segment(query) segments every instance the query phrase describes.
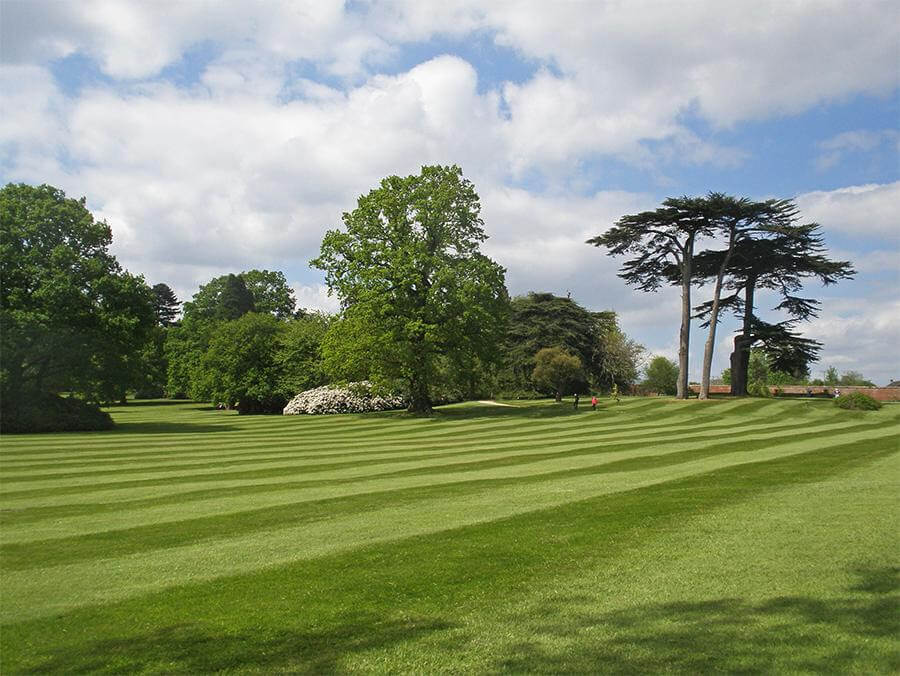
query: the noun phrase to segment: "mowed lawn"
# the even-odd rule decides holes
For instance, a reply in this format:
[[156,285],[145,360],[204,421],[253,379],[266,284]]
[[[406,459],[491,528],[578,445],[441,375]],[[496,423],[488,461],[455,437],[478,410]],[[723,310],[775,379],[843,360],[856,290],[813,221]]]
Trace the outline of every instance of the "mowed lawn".
[[119,427],[112,432],[14,436],[0,438],[0,672],[31,672],[497,672],[897,672],[898,656],[900,404],[867,413],[842,411],[827,401],[733,399],[704,402],[647,398],[573,410],[570,404],[512,402],[513,408],[468,404],[440,408],[431,419],[397,413],[324,417],[241,416],[195,404],[141,403],[110,409]]

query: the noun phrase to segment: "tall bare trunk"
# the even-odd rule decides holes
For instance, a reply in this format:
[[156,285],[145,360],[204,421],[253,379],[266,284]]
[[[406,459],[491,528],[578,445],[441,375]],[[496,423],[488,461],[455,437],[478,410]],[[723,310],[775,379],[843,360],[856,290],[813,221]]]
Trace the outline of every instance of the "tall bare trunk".
[[692,234],[686,241],[683,252],[682,265],[682,319],[679,337],[679,375],[677,385],[676,397],[680,399],[687,399],[689,394],[688,383],[689,348],[691,313],[691,290],[692,256],[694,238]]
[[710,316],[710,322],[708,334],[705,345],[699,399],[709,399],[709,392],[711,368],[715,345],[715,341],[718,319],[721,291],[724,275],[735,247],[736,229],[733,225],[729,232],[729,246],[725,257],[718,271],[714,289],[714,293]]

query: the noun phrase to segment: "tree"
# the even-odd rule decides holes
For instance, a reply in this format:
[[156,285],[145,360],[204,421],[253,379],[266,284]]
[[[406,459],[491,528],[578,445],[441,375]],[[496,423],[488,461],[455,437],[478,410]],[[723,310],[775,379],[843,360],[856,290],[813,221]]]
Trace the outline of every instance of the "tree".
[[343,215],[345,231],[330,230],[323,239],[320,256],[310,263],[325,272],[328,288],[340,298],[344,316],[333,328],[344,340],[325,342],[326,361],[345,370],[365,368],[376,383],[402,382],[409,399],[411,412],[431,412],[431,387],[441,380],[440,367],[444,360],[490,364],[496,362],[508,305],[503,268],[479,252],[479,246],[485,239],[478,196],[471,182],[463,178],[459,167],[425,166],[419,175],[386,177],[378,188],[359,198],[357,208]]
[[280,319],[290,318],[294,314],[296,302],[293,292],[289,286],[283,273],[279,271],[260,270],[254,269],[240,273],[240,275],[252,297],[255,311],[259,313],[269,313]]
[[659,209],[621,217],[614,226],[602,234],[588,240],[588,244],[607,247],[611,256],[636,254],[622,265],[619,276],[643,291],[656,291],[677,273],[682,294],[682,317],[679,335],[679,374],[677,384],[677,396],[685,399],[688,395],[688,364],[691,310],[691,286],[693,279],[692,265],[697,237],[713,235],[716,226],[710,217],[709,202],[703,198],[686,197],[666,199]]
[[325,368],[322,344],[333,318],[323,314],[311,313],[286,324],[284,332],[280,335],[280,343],[276,358],[281,370],[281,387],[290,396],[328,383],[328,376]]
[[535,365],[532,376],[533,381],[539,389],[553,392],[557,403],[561,401],[563,395],[574,381],[582,376],[582,364],[579,358],[558,347],[542,348],[535,356]]
[[0,370],[4,408],[12,405],[28,393],[54,394],[64,390],[77,393],[92,401],[119,400],[134,380],[138,354],[155,322],[153,293],[142,278],[127,274],[108,250],[113,236],[107,223],[95,220],[85,205],[86,200],[67,198],[62,190],[46,185],[9,184],[0,190],[0,340],[3,358]]
[[641,365],[646,351],[644,346],[627,337],[616,322],[614,313],[608,313],[613,315],[612,321],[598,321],[598,338],[591,363],[594,386],[602,389],[625,388],[637,382]]
[[248,312],[255,310],[254,299],[241,276],[232,273],[211,279],[207,284],[202,285],[191,301],[184,303],[184,318],[198,318],[210,320],[228,321],[236,319]]
[[[781,223],[743,238],[736,243],[728,264],[724,287],[732,291],[732,295],[722,299],[721,305],[728,308],[743,321],[741,330],[734,340],[734,351],[731,357],[732,395],[744,395],[747,390],[747,371],[751,346],[763,344],[772,358],[774,369],[790,372],[808,371],[808,364],[817,359],[821,344],[804,338],[793,330],[796,323],[818,315],[819,300],[797,296],[806,278],[817,278],[825,285],[836,284],[839,280],[852,278],[855,274],[850,262],[829,260],[824,254],[825,249],[818,223],[796,225],[796,212],[788,210],[790,223]],[[755,301],[757,289],[773,290],[781,296],[781,302],[773,310],[788,313],[789,320],[777,323],[764,322],[756,313]],[[722,252],[704,252],[695,256],[695,269],[698,277],[709,278],[719,270],[722,262]],[[709,302],[697,308],[700,316],[707,316],[711,308]],[[793,205],[786,201],[787,208],[792,209]]]
[[859,372],[851,370],[843,373],[838,381],[838,385],[845,386],[875,387],[875,384],[867,379]]
[[833,366],[829,366],[826,371],[824,375],[824,384],[826,385],[833,386],[839,384],[839,377],[837,369]]
[[718,267],[715,271],[713,299],[708,303],[708,333],[704,351],[699,399],[707,399],[709,395],[710,378],[723,282],[736,246],[755,232],[776,232],[780,229],[790,225],[796,216],[797,210],[793,203],[787,200],[768,200],[764,202],[753,202],[745,198],[739,199],[720,193],[709,193],[706,199],[708,217],[715,225],[720,234],[725,234],[728,248],[718,253]]
[[679,366],[671,360],[663,356],[656,356],[651,360],[646,369],[646,374],[644,384],[649,390],[659,393],[669,395],[677,393],[677,384],[679,376]]
[[197,398],[236,406],[239,414],[280,412],[287,402],[287,395],[282,388],[280,363],[277,356],[285,325],[270,315],[251,312],[243,314],[240,318],[220,324],[210,340],[208,349],[201,358],[201,368],[195,387]]
[[170,287],[163,283],[158,283],[152,287],[155,298],[155,310],[157,321],[160,326],[170,326],[177,317],[180,304],[176,296]]
[[531,292],[526,295],[513,298],[510,304],[510,320],[503,345],[504,367],[499,375],[500,386],[505,390],[518,391],[533,389],[531,375],[535,367],[534,356],[543,347],[559,347],[579,357],[584,365],[584,376],[581,382],[572,384],[580,392],[586,392],[590,387],[608,389],[615,383],[625,387],[635,382],[643,348],[626,336],[620,329],[614,311],[591,312],[572,299],[547,293]]

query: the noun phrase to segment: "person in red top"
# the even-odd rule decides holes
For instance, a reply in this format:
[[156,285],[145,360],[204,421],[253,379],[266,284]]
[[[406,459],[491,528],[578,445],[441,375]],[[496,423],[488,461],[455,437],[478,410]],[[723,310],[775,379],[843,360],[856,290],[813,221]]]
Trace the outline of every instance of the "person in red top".
[[596,408],[598,401],[596,396],[593,396],[591,400],[592,410],[596,410]]

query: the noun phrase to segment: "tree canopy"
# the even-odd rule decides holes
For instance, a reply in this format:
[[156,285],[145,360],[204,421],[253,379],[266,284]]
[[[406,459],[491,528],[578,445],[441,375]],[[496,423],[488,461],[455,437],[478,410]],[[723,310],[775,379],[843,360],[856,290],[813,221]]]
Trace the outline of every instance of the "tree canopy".
[[587,391],[590,387],[609,389],[614,383],[624,387],[635,382],[643,348],[626,337],[618,326],[615,312],[591,312],[569,297],[563,297],[544,292],[531,292],[512,299],[510,305],[510,319],[503,346],[504,368],[499,375],[501,389],[512,392],[526,391],[533,387],[532,377],[537,352],[544,347],[558,347],[579,357],[585,367],[580,381],[573,384],[579,391]]
[[[820,226],[816,223],[796,224],[797,214],[791,202],[785,202],[791,210],[789,222],[757,231],[736,242],[725,272],[724,288],[732,293],[721,300],[721,306],[730,310],[742,321],[741,330],[734,340],[734,351],[731,357],[731,379],[732,395],[746,394],[750,348],[755,345],[764,345],[775,370],[798,374],[808,370],[808,365],[817,359],[821,345],[815,341],[804,338],[794,330],[797,323],[817,316],[820,304],[818,300],[798,295],[806,279],[816,278],[825,286],[855,276],[851,262],[831,260],[826,257]],[[763,320],[756,312],[756,293],[758,289],[772,290],[780,296],[781,302],[771,309],[786,312],[788,320],[774,323]],[[695,257],[695,274],[699,279],[710,278],[722,267],[724,255],[723,251],[705,251]],[[697,308],[699,316],[708,317],[711,306],[708,302]]]
[[663,356],[655,356],[647,366],[645,375],[644,386],[651,391],[668,395],[676,394],[677,389],[678,369],[678,365],[671,360]]
[[119,400],[134,380],[141,348],[155,323],[154,295],[143,279],[125,272],[108,250],[113,236],[107,223],[93,219],[84,199],[67,198],[62,190],[46,185],[9,184],[0,190],[0,330],[3,358],[1,372],[4,407],[27,392],[52,393],[71,391],[95,401]]
[[157,283],[152,288],[155,298],[155,302],[154,306],[158,324],[161,326],[168,326],[172,324],[178,316],[180,303],[172,289],[167,284],[161,283]]
[[326,361],[343,370],[363,370],[379,384],[402,383],[409,398],[411,412],[430,412],[433,386],[442,380],[442,366],[447,362],[459,365],[489,365],[496,361],[508,306],[503,268],[481,253],[480,244],[486,239],[478,194],[457,166],[425,166],[419,175],[386,177],[378,187],[359,198],[356,209],[343,215],[345,230],[330,230],[323,239],[320,256],[310,263],[325,272],[328,288],[340,298],[344,316],[330,331],[342,339],[326,341]]
[[573,355],[558,347],[551,347],[540,349],[534,357],[535,365],[532,375],[532,379],[537,387],[553,393],[557,402],[561,401],[562,397],[576,380],[582,377],[582,362],[577,356]]
[[295,312],[296,300],[293,292],[289,286],[285,277],[281,271],[274,271],[254,269],[242,272],[239,276],[244,282],[252,298],[255,311],[261,313],[268,313],[280,319],[285,319],[292,316]]
[[677,273],[682,295],[682,311],[679,335],[679,372],[677,396],[682,399],[688,397],[688,363],[690,334],[692,269],[695,243],[699,237],[713,235],[717,228],[715,221],[715,207],[708,198],[684,197],[666,199],[660,208],[622,217],[606,232],[588,240],[588,244],[607,247],[610,256],[633,255],[621,267],[619,274],[627,283],[645,291],[656,291],[671,280],[673,268]]

